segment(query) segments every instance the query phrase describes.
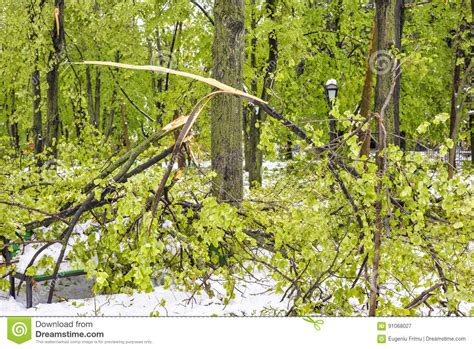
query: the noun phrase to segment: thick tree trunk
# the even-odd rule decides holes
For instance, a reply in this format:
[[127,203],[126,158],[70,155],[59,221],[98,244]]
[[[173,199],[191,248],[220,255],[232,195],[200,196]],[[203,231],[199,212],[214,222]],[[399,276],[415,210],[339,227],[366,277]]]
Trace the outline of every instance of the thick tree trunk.
[[396,84],[393,95],[388,104],[385,114],[385,126],[387,134],[387,143],[393,144],[400,138],[396,134],[395,121],[399,119],[398,113],[399,93],[395,91],[400,85],[396,81],[396,77],[394,77],[393,70],[397,61],[392,49],[400,48],[400,38],[401,0],[376,0],[376,16],[377,38],[377,55],[372,57],[372,66],[376,73],[375,104],[375,111],[379,113],[386,100],[392,85]]
[[53,156],[57,156],[57,142],[59,138],[60,123],[59,106],[59,84],[58,77],[59,65],[64,42],[64,0],[55,0],[55,7],[54,12],[53,27],[51,31],[51,35],[54,49],[54,52],[50,52],[49,58],[49,62],[51,69],[46,76],[46,80],[48,85],[47,96],[47,113],[46,136],[46,145],[51,148]]
[[[263,152],[258,147],[261,136],[261,129],[264,118],[264,111],[259,107],[257,112],[252,114],[250,122],[250,145],[249,178],[250,186],[254,185],[254,183],[262,183]],[[269,53],[267,63],[267,67],[262,88],[261,99],[266,101],[268,98],[268,92],[273,86],[275,73],[278,60],[278,42],[276,37],[276,33],[273,29],[268,35]],[[277,0],[267,0],[266,5],[267,11],[271,20],[273,20],[275,13]]]
[[[212,169],[218,174],[214,179],[212,190],[214,195],[221,202],[229,202],[237,205],[243,198],[242,135],[242,100],[231,96],[217,96],[213,99],[211,114],[211,145]],[[214,6],[215,30],[213,49],[213,62],[212,77],[235,88],[241,88],[243,81],[245,17],[245,0],[216,0]]]

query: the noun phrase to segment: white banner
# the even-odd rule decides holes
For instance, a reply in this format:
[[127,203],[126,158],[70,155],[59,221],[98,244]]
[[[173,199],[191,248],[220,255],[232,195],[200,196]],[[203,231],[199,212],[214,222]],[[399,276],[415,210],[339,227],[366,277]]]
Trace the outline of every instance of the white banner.
[[214,317],[109,317],[92,318],[82,317],[5,317],[0,319],[0,348],[30,348],[61,348],[66,347],[97,348],[106,346],[123,347],[131,345],[135,348],[217,348],[221,349],[242,348],[315,348],[319,346],[361,348],[474,348],[474,318],[310,318]]

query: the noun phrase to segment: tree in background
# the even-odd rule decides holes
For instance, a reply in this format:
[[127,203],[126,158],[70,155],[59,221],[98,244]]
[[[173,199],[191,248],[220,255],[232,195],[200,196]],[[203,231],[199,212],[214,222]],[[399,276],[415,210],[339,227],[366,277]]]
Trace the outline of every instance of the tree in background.
[[[211,147],[212,167],[217,175],[214,179],[213,192],[219,201],[236,203],[242,200],[243,196],[242,135],[242,101],[232,96],[217,96],[213,101],[211,115]],[[243,81],[244,47],[245,17],[245,0],[216,0],[214,5],[215,29],[213,48],[213,61],[212,76],[219,81],[236,88],[241,88]]]
[[[253,108],[250,118],[249,131],[249,156],[248,161],[249,179],[250,187],[256,182],[260,184],[262,183],[263,151],[259,147],[264,119],[265,114],[261,108]],[[268,34],[268,54],[261,92],[261,99],[268,100],[270,96],[270,91],[273,87],[275,80],[275,76],[278,60],[278,43],[276,30],[273,28]],[[268,18],[272,22],[274,22],[277,2],[276,0],[268,0],[264,3]]]
[[46,80],[48,85],[47,94],[47,109],[46,132],[46,145],[52,149],[52,153],[57,157],[57,144],[59,137],[60,122],[59,107],[59,70],[65,38],[64,23],[64,0],[55,0],[53,25],[51,31],[51,36],[54,50],[50,51],[48,62],[49,62],[50,69],[46,76]]

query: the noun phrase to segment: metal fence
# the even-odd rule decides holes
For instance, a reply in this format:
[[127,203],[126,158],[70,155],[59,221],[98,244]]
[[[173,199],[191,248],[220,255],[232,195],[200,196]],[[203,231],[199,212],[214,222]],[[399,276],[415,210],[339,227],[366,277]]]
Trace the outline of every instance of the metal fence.
[[[474,164],[473,162],[472,155],[471,151],[464,148],[458,147],[455,154],[455,165],[456,169],[460,170],[464,167],[470,167]],[[441,156],[438,149],[430,149],[424,148],[426,149],[420,150],[409,151],[406,153],[416,154],[418,153],[432,161],[441,161],[448,162],[448,154]]]

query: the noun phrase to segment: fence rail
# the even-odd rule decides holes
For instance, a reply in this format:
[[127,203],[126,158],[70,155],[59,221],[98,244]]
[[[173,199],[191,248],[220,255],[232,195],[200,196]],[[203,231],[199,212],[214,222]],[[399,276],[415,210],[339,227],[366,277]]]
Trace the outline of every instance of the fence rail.
[[[472,155],[471,151],[461,148],[457,148],[455,155],[455,167],[459,170],[463,168],[468,162],[473,163]],[[414,154],[418,153],[421,154],[430,160],[435,161],[435,160],[440,161],[448,162],[448,154],[441,156],[438,149],[425,149],[421,150],[408,151],[406,152]]]

